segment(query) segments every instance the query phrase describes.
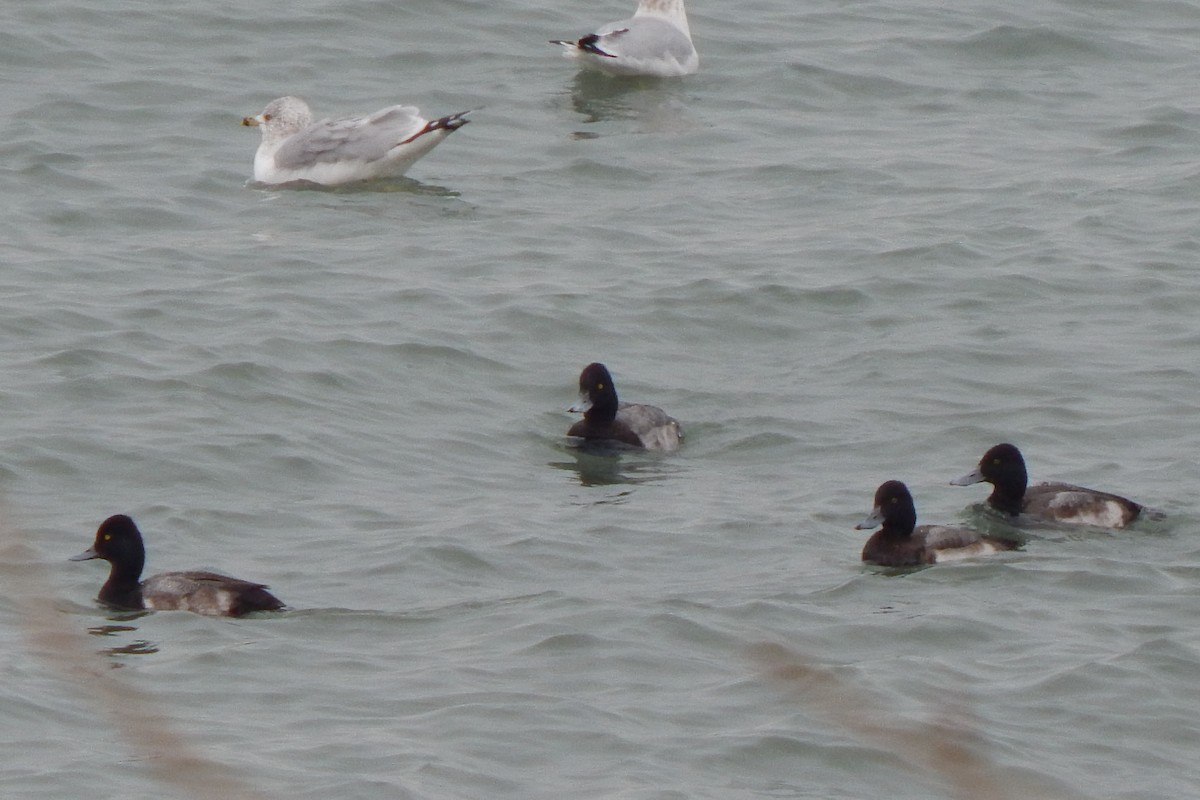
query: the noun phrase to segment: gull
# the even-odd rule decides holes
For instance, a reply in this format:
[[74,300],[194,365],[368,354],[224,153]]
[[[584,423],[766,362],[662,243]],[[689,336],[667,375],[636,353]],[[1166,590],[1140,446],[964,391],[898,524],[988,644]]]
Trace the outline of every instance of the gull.
[[292,95],[272,100],[260,115],[244,117],[242,125],[260,127],[263,136],[254,158],[254,180],[268,185],[304,181],[330,186],[399,175],[453,132],[467,123],[464,111],[432,120],[424,119],[416,107],[400,105],[390,106],[369,115],[314,121],[311,110],[304,100]]
[[566,57],[578,60],[581,65],[610,75],[627,76],[676,77],[697,72],[699,59],[691,38],[683,0],[639,0],[637,9],[631,18],[603,26],[597,31],[574,41],[554,40],[550,42],[562,46]]

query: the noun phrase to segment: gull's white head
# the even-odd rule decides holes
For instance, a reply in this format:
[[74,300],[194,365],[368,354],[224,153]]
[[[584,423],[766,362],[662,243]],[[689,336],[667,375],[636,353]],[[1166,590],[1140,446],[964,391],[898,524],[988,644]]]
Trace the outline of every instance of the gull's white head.
[[286,96],[272,100],[258,116],[246,117],[242,120],[242,125],[261,127],[264,141],[273,141],[285,138],[311,125],[313,120],[311,110],[305,101],[295,96]]

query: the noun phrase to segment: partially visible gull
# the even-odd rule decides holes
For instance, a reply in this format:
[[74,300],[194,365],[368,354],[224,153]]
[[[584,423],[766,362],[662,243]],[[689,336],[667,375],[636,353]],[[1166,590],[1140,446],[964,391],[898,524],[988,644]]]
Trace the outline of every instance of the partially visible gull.
[[262,139],[254,158],[254,180],[266,184],[279,184],[297,181],[307,181],[328,186],[401,175],[415,162],[430,151],[451,133],[467,123],[466,111],[431,120],[424,119],[416,107],[396,105],[362,116],[314,121],[310,107],[299,97],[287,96],[272,100],[260,115],[243,118],[242,125],[260,127]]
[[574,41],[554,40],[550,43],[562,45],[566,57],[578,60],[582,66],[617,76],[677,77],[697,72],[699,59],[692,41],[683,0],[639,0],[637,9],[631,18],[603,26],[597,31]]

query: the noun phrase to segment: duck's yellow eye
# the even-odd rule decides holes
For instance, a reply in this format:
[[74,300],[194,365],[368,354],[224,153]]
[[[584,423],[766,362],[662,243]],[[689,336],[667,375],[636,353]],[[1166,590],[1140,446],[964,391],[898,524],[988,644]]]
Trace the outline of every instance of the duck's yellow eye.
[[598,383],[597,385],[597,389],[599,390],[603,390],[606,386],[602,383]]
[[998,458],[994,458],[992,463],[994,464],[992,465],[999,465],[1002,461]]
[[110,541],[112,537],[111,538],[111,534],[110,534],[105,533],[103,537],[104,541]]

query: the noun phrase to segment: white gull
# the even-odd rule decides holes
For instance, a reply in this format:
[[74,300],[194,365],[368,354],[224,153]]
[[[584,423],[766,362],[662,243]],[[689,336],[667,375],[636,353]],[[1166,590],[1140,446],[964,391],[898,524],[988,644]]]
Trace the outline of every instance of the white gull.
[[260,127],[263,136],[254,158],[254,180],[266,184],[278,184],[296,181],[307,181],[328,186],[400,175],[450,134],[467,123],[465,111],[430,121],[422,117],[417,107],[398,105],[385,108],[366,116],[314,121],[310,107],[299,97],[287,96],[272,100],[260,115],[243,118],[242,125]]
[[610,75],[627,76],[677,77],[697,72],[699,59],[691,38],[683,0],[639,0],[637,9],[631,18],[603,26],[595,32],[574,41],[551,40],[563,47],[565,56],[579,61],[581,65]]

